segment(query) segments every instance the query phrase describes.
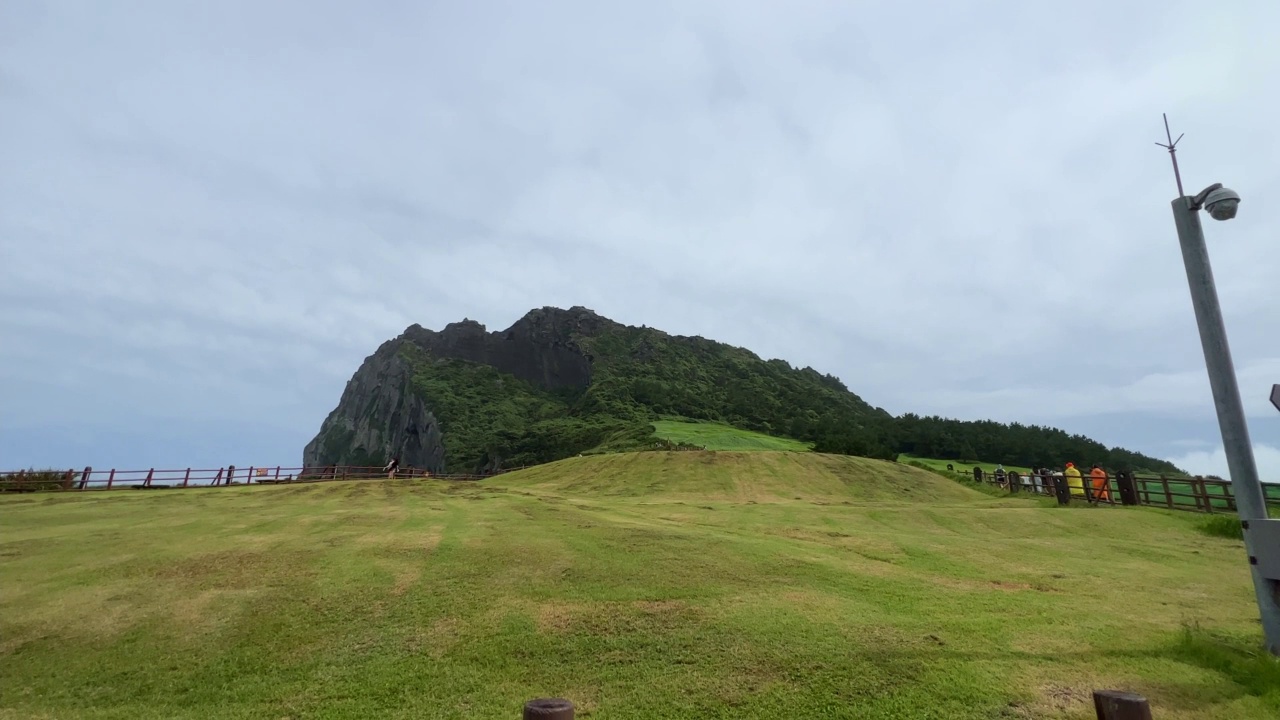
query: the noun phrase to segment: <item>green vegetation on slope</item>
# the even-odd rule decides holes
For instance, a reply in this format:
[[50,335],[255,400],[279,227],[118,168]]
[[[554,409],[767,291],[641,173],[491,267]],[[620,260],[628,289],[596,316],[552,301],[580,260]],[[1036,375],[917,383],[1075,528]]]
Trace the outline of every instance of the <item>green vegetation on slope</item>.
[[658,438],[676,443],[699,447],[706,450],[765,450],[805,452],[811,450],[811,445],[787,438],[778,437],[735,427],[723,423],[707,422],[693,422],[674,420],[653,421],[654,432]]
[[636,450],[657,446],[651,422],[669,415],[728,424],[778,436],[789,434],[804,441],[826,443],[826,449],[890,457],[888,448],[866,443],[891,416],[869,406],[835,379],[808,368],[797,370],[781,360],[765,361],[745,350],[701,338],[674,337],[653,329],[610,325],[595,334],[573,338],[592,359],[592,383],[584,392],[555,392],[536,387],[486,365],[436,357],[408,343],[400,350],[414,369],[414,384],[438,418],[445,440],[447,465],[454,470],[490,469],[545,462],[599,449]]
[[[414,383],[442,425],[449,469],[461,471],[529,465],[602,449],[635,450],[660,446],[649,425],[670,416],[727,425],[808,446],[817,451],[894,460],[901,453],[947,459],[998,458],[1015,465],[1060,465],[1069,459],[1080,464],[1099,462],[1112,469],[1177,470],[1171,464],[1050,428],[905,415],[900,419],[868,404],[835,378],[810,368],[796,369],[783,360],[764,360],[747,350],[699,337],[673,336],[652,328],[625,326],[608,322],[588,324],[593,330],[580,334],[567,319],[565,325],[554,332],[555,343],[573,343],[591,360],[592,380],[586,391],[550,392],[483,365],[435,357],[409,343],[400,350],[414,367]],[[669,426],[666,438],[678,437],[682,431]]]
[[570,395],[546,391],[488,366],[458,360],[433,358],[414,346],[406,345],[401,351],[414,369],[414,388],[428,398],[441,426],[448,464],[452,468],[465,470],[523,466],[553,461],[602,446],[615,451],[634,450],[652,444],[654,437],[648,422],[599,414],[578,415],[570,413]]
[[802,453],[678,452],[575,458],[475,484],[386,480],[270,487],[0,498],[0,717],[157,718],[319,717],[334,718],[515,718],[526,698],[561,694],[577,701],[581,716],[664,719],[818,717],[895,718],[1092,717],[1088,692],[1097,687],[1122,687],[1148,695],[1159,718],[1274,718],[1280,710],[1277,667],[1251,653],[1259,633],[1241,542],[1199,534],[1194,514],[1130,508],[1059,509],[1032,501],[987,497],[923,470],[867,460]]

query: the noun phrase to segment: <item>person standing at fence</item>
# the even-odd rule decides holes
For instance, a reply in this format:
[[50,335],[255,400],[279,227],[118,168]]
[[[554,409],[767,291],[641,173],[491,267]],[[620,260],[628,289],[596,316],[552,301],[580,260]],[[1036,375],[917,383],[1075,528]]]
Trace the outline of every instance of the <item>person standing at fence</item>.
[[399,466],[399,462],[398,457],[392,457],[383,469],[384,472],[388,473],[388,479],[394,479]]
[[1032,473],[1031,477],[1033,488],[1033,492],[1040,494],[1044,492],[1044,488],[1048,481],[1048,472],[1047,468],[1041,467],[1032,468]]
[[1108,483],[1108,473],[1095,463],[1092,466],[1090,473],[1090,478],[1093,495],[1093,499],[1110,502]]
[[1065,466],[1064,477],[1065,475],[1072,496],[1085,497],[1085,493],[1082,475],[1072,462],[1067,462]]
[[1003,464],[998,464],[994,472],[995,479],[997,484],[1002,487],[1006,487],[1006,472],[1002,465]]

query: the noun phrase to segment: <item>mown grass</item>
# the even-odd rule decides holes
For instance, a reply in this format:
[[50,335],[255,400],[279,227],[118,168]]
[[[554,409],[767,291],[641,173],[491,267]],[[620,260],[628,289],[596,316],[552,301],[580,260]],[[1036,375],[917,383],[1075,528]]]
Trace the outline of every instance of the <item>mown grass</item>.
[[516,718],[525,699],[557,694],[576,700],[581,718],[1091,718],[1089,691],[1103,686],[1148,695],[1158,718],[1274,718],[1280,711],[1280,688],[1266,659],[1250,653],[1260,638],[1241,542],[1197,533],[1194,514],[1135,508],[1059,508],[1020,499],[988,497],[928,472],[889,463],[807,453],[651,452],[572,459],[476,483],[388,480],[139,493],[94,492],[0,498],[0,718]]
[[661,439],[698,446],[710,451],[744,451],[753,450],[807,452],[811,450],[812,444],[788,438],[774,436],[713,422],[694,422],[668,419],[654,422],[655,435]]

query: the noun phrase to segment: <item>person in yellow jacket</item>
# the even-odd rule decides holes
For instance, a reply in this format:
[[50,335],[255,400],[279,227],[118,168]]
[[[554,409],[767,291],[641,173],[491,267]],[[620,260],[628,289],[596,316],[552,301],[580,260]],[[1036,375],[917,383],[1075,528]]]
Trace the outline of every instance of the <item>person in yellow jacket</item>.
[[1064,476],[1065,476],[1072,496],[1085,497],[1085,492],[1081,472],[1076,468],[1072,462],[1067,462],[1065,466]]

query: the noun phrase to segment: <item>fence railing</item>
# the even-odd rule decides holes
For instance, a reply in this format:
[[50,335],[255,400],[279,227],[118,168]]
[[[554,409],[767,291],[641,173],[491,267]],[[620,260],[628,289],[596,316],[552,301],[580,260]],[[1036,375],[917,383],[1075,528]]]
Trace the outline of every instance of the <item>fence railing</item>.
[[[971,472],[973,480],[1003,488],[1014,494],[1024,492],[1057,497],[1062,504],[1077,501],[1116,505],[1142,505],[1189,511],[1234,513],[1236,509],[1231,483],[1225,480],[1196,476],[1188,478],[1170,477],[1163,475],[1136,475],[1124,472],[1108,473],[1105,481],[1097,482],[1084,470],[1077,485],[1073,485],[1067,477],[1060,475],[1026,474],[1008,472],[1002,477],[975,467],[972,471],[952,470],[967,479]],[[1280,485],[1264,484],[1267,506],[1280,507]]]
[[24,470],[0,472],[0,492],[112,490],[121,489],[161,489],[207,487],[223,487],[235,485],[300,483],[381,478],[429,478],[456,481],[476,481],[521,468],[512,468],[487,474],[436,474],[418,468],[402,467],[389,471],[381,467],[353,466],[296,467],[262,466],[239,467],[233,465],[212,469],[187,468],[183,469],[110,470],[96,470],[91,467],[61,471],[40,471]]

